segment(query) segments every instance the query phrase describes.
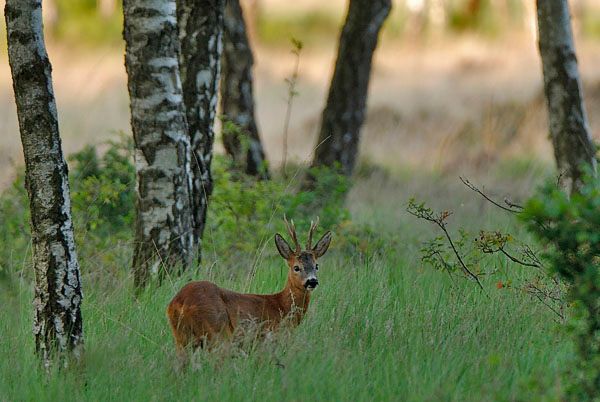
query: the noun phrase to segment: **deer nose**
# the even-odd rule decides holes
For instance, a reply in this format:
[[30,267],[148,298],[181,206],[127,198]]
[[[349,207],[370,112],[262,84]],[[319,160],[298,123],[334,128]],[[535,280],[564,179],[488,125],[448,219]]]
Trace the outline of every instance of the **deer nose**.
[[317,278],[311,278],[306,281],[305,286],[307,288],[314,288],[318,285],[318,281]]

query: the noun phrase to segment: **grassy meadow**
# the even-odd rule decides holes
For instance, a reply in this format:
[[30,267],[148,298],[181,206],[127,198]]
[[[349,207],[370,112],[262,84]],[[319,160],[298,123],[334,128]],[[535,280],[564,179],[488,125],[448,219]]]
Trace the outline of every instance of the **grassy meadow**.
[[[270,238],[261,239],[262,254],[231,249],[231,245],[207,242],[205,260],[202,267],[179,278],[167,278],[161,287],[154,286],[135,298],[129,269],[131,252],[126,233],[105,233],[102,227],[90,228],[87,234],[80,232],[78,243],[84,281],[85,358],[81,364],[46,374],[34,356],[31,332],[31,275],[27,252],[13,256],[14,264],[3,277],[1,297],[4,308],[0,311],[0,355],[0,400],[140,400],[450,400],[454,401],[556,399],[560,388],[560,376],[569,359],[570,343],[563,327],[552,312],[517,287],[531,276],[531,272],[494,256],[482,262],[492,274],[483,277],[483,292],[459,273],[450,276],[421,263],[421,242],[436,233],[433,227],[414,218],[404,210],[408,197],[413,195],[429,202],[433,207],[453,209],[451,224],[454,235],[460,226],[477,233],[480,228],[506,230],[517,236],[526,236],[511,216],[489,206],[452,176],[362,168],[344,206],[353,225],[371,228],[355,246],[347,246],[348,236],[342,225],[336,231],[331,251],[320,260],[319,286],[314,292],[308,313],[299,328],[283,331],[264,341],[250,336],[211,352],[196,352],[187,371],[177,371],[173,341],[165,314],[166,305],[181,286],[190,280],[209,279],[234,290],[264,293],[276,292],[284,285],[287,271]],[[549,171],[544,165],[513,161],[476,178],[484,182],[493,179],[498,192],[510,187],[515,197],[526,196]],[[264,221],[251,223],[282,231],[278,206]],[[218,226],[210,226],[206,235],[221,239]],[[514,282],[514,287],[497,288],[498,282]],[[77,188],[75,184],[75,213],[77,217]],[[239,243],[250,241],[240,236]]]

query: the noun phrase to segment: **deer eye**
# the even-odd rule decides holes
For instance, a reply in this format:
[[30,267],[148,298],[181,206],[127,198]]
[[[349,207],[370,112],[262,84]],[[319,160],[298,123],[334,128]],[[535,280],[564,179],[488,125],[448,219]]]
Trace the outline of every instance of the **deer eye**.
[[319,268],[318,263],[317,265],[316,263],[315,268],[318,272]]
[[298,266],[294,266],[294,270],[295,272],[299,272],[300,271],[300,267]]

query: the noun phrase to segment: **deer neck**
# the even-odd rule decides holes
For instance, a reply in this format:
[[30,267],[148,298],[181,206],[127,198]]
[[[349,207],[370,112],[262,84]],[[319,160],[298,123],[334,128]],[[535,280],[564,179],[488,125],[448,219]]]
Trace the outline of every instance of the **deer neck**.
[[295,323],[299,324],[303,317],[308,307],[310,300],[310,292],[303,287],[296,286],[288,279],[286,285],[282,291],[278,294],[282,312],[285,316],[292,314]]

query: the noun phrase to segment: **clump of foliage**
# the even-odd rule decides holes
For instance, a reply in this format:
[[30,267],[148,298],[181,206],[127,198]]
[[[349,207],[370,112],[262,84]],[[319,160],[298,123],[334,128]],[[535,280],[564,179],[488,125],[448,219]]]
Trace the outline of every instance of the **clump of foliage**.
[[134,209],[135,168],[132,163],[132,157],[133,147],[131,139],[123,137],[122,141],[110,142],[106,151],[99,157],[96,147],[89,145],[69,157],[72,167],[71,180],[72,186],[71,195],[76,231],[81,232],[92,232],[95,238],[107,237],[116,235],[122,237],[133,225]]
[[[452,277],[456,272],[462,272],[466,278],[474,281],[484,291],[482,278],[496,274],[498,265],[508,267],[511,262],[531,271],[526,275],[510,275],[520,280],[507,279],[496,282],[497,289],[512,289],[526,293],[553,312],[560,321],[564,321],[565,299],[565,284],[555,275],[549,275],[537,252],[526,242],[520,241],[510,234],[499,231],[488,231],[482,230],[476,235],[462,228],[458,229],[457,234],[452,233],[448,225],[448,219],[452,215],[451,211],[434,211],[424,203],[411,199],[407,206],[407,212],[420,219],[433,223],[442,231],[443,235],[424,242],[421,249],[421,261],[435,269],[446,272]],[[463,181],[472,189],[485,197],[493,204],[509,212],[514,212],[517,206],[505,207],[490,199],[467,181]]]
[[[275,252],[270,242],[275,231],[286,233],[281,219],[284,215],[294,220],[299,230],[310,227],[310,222],[319,216],[321,230],[333,230],[336,236],[335,247],[365,255],[375,252],[382,240],[369,226],[352,223],[349,211],[344,204],[346,195],[350,187],[349,179],[333,170],[325,167],[311,168],[310,172],[318,179],[310,191],[297,191],[293,185],[293,178],[289,181],[277,176],[271,180],[259,180],[230,169],[230,161],[225,157],[217,155],[213,161],[214,190],[210,200],[203,252],[207,255],[226,259],[241,253],[256,253],[257,257],[266,250],[270,253]],[[302,173],[298,173],[293,177],[301,177]]]
[[574,319],[571,328],[574,337],[578,360],[572,369],[567,390],[569,400],[598,400],[600,396],[600,179],[590,176],[585,181],[579,193],[575,193],[570,196],[557,187],[555,183],[548,183],[539,191],[537,195],[528,201],[521,216],[527,227],[543,243],[548,245],[543,256],[547,262],[550,272],[558,275],[570,284],[568,296],[573,306]]
[[[422,254],[422,261],[429,264],[438,269],[445,270],[450,274],[455,271],[460,270],[469,278],[475,281],[481,289],[483,288],[478,275],[470,269],[461,252],[467,243],[468,233],[462,229],[459,231],[460,237],[458,241],[454,241],[447,228],[447,220],[452,213],[449,211],[435,212],[422,202],[418,204],[413,198],[408,202],[407,211],[416,217],[435,224],[443,232],[444,236],[437,237],[430,241],[425,242],[421,250]],[[451,255],[454,255],[454,263]]]
[[[384,239],[367,225],[356,225],[350,218],[350,214],[343,202],[351,184],[347,178],[327,168],[316,168],[311,171],[318,180],[311,191],[296,191],[292,180],[288,181],[280,177],[269,180],[259,180],[241,173],[226,156],[216,155],[213,161],[214,190],[211,197],[202,251],[207,264],[212,264],[217,259],[225,263],[249,259],[238,257],[251,254],[257,262],[264,252],[268,255],[276,253],[270,241],[275,232],[286,233],[281,219],[284,215],[294,220],[299,230],[310,227],[310,221],[319,215],[321,231],[332,230],[336,236],[334,247],[364,257],[372,254],[381,248]],[[99,147],[89,145],[69,157],[72,210],[77,245],[83,273],[92,273],[99,264],[114,270],[113,274],[121,277],[128,271],[135,212],[135,168],[133,164],[133,149],[131,139],[123,136],[121,140],[110,142]],[[7,246],[0,249],[0,279],[9,280],[12,274],[25,274],[30,240],[28,200],[24,185],[24,176],[21,171],[17,176],[12,186],[0,194],[0,241]],[[299,169],[295,177],[302,177]]]
[[[69,157],[72,212],[79,255],[83,257],[80,261],[87,261],[89,256],[94,256],[93,260],[97,259],[100,250],[111,250],[100,254],[106,259],[114,259],[113,247],[121,242],[127,242],[131,237],[134,212],[133,204],[134,196],[135,172],[132,162],[132,143],[123,136],[122,140],[108,143],[106,151],[100,155],[95,146],[87,146]],[[24,172],[20,169],[11,187],[0,194],[0,221],[4,223],[0,228],[0,239],[5,246],[0,251],[0,270],[5,278],[9,278],[11,273],[22,275],[26,273],[27,259],[31,257],[28,251],[30,245],[29,206],[25,185]],[[13,256],[21,256],[17,261]]]
[[447,221],[451,211],[435,212],[424,204],[411,200],[408,205],[408,212],[419,218],[436,224],[444,235],[425,242],[421,250],[423,262],[451,274],[461,270],[466,276],[479,282],[478,278],[487,273],[480,267],[488,265],[483,257],[494,255],[521,266],[532,268],[534,275],[518,287],[509,282],[498,282],[498,288],[510,287],[519,288],[534,297],[564,320],[567,301],[572,308],[572,322],[569,328],[574,337],[577,356],[574,366],[569,371],[569,380],[566,386],[568,400],[600,400],[600,178],[588,175],[578,193],[567,195],[555,182],[548,182],[522,207],[507,200],[503,206],[463,179],[466,185],[498,207],[514,214],[539,241],[544,250],[540,254],[528,244],[517,240],[512,235],[496,231],[482,231],[475,237],[461,229],[456,237],[448,230]]

